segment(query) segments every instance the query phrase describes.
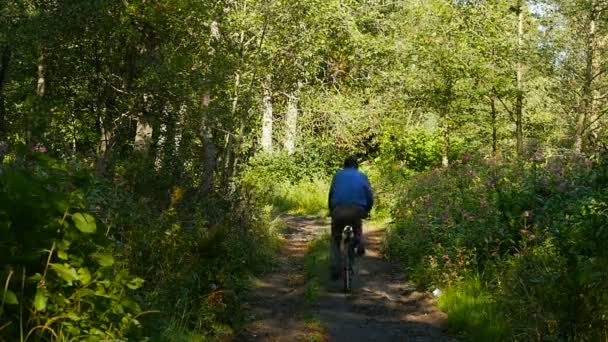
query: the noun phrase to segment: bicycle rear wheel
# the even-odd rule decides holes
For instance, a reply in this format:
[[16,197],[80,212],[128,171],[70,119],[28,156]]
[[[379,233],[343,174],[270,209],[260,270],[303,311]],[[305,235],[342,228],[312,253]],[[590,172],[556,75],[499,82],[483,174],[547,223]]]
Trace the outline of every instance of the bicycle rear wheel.
[[343,266],[342,276],[343,282],[343,289],[346,294],[352,292],[352,285],[354,273],[353,269],[354,247],[352,239],[346,239],[343,244],[342,254]]

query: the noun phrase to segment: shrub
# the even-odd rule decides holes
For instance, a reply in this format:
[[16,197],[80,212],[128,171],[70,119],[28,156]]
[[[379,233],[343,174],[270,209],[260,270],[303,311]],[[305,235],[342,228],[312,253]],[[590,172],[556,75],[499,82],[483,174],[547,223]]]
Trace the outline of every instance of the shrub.
[[[192,186],[175,185],[168,191],[161,190],[140,192],[136,189],[144,188],[136,181],[149,182],[150,176],[137,177],[137,172],[156,172],[140,165],[135,169],[124,170],[130,180],[124,183],[107,183],[98,185],[98,192],[91,195],[91,201],[96,203],[101,218],[111,230],[111,234],[117,241],[126,263],[132,272],[147,280],[139,299],[143,306],[159,313],[148,317],[144,324],[148,336],[162,340],[180,340],[179,336],[206,339],[220,338],[231,334],[233,329],[244,322],[244,314],[241,308],[242,297],[249,284],[252,275],[266,269],[276,249],[277,240],[269,211],[253,203],[247,202],[238,191],[224,197],[216,194],[201,194]],[[125,187],[134,192],[124,192]],[[161,179],[160,184],[170,183]]]
[[138,320],[142,312],[130,293],[142,286],[143,279],[132,276],[115,257],[116,252],[106,234],[106,227],[89,212],[85,200],[84,192],[93,184],[90,174],[39,155],[21,164],[14,162],[0,166],[0,249],[6,252],[0,253],[1,277],[3,286],[0,307],[0,329],[2,333],[0,340],[9,341],[33,337],[37,340],[64,340],[87,337],[91,341],[132,337],[140,324]]
[[399,184],[401,191],[393,211],[395,222],[387,237],[387,255],[403,264],[422,285],[447,287],[455,297],[469,296],[462,286],[478,276],[484,292],[489,294],[505,321],[504,329],[509,332],[509,339],[556,339],[597,340],[606,338],[608,306],[608,298],[604,294],[607,282],[605,234],[606,220],[606,166],[600,157],[595,162],[574,153],[521,163],[510,163],[476,158],[457,161],[449,169],[436,169],[413,176]]

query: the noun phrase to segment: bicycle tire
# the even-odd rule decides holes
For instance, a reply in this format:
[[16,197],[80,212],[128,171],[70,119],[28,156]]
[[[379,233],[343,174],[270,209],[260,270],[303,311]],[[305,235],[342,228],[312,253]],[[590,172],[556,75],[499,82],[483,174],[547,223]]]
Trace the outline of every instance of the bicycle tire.
[[349,270],[350,262],[347,256],[345,256],[344,266],[343,271],[343,289],[345,293],[347,293],[351,292],[352,288],[352,282],[351,275]]
[[343,270],[342,274],[343,284],[343,290],[346,294],[352,292],[352,288],[353,274],[351,262],[354,257],[354,247],[350,238],[344,241],[342,250]]

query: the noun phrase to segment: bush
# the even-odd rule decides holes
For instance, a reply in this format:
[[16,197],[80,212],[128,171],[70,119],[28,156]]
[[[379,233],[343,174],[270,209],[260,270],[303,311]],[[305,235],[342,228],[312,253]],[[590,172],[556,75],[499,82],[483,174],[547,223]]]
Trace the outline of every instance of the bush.
[[[196,339],[218,338],[230,335],[234,329],[244,322],[245,317],[241,307],[242,297],[249,285],[252,275],[267,269],[276,249],[277,239],[269,211],[243,199],[243,195],[237,191],[225,197],[214,194],[201,194],[191,185],[160,186],[157,191],[146,190],[142,193],[137,190],[147,188],[137,182],[150,182],[150,176],[136,176],[139,172],[148,174],[157,172],[152,168],[136,164],[134,169],[125,169],[123,173],[129,176],[127,181],[99,184],[96,194],[91,192],[91,201],[95,203],[102,221],[111,228],[111,234],[117,241],[130,271],[147,280],[139,299],[143,306],[158,313],[150,316],[144,323],[146,333],[155,339],[176,341],[191,336]],[[160,179],[157,184],[170,184],[166,179]],[[160,173],[159,178],[170,177]]]
[[66,340],[85,337],[93,341],[134,337],[140,325],[138,320],[142,312],[131,292],[141,287],[143,279],[132,276],[115,257],[116,251],[106,235],[106,227],[89,212],[85,200],[84,192],[94,184],[89,173],[39,155],[22,163],[13,162],[0,166],[0,249],[6,252],[0,254],[1,276],[3,286],[0,307],[0,329],[2,333],[1,341],[23,340],[33,336],[35,340]]
[[[0,341],[13,341],[30,334],[33,340],[58,340],[84,338],[93,341],[105,339],[129,339],[177,340],[190,337],[201,340],[226,336],[244,321],[241,300],[253,274],[266,270],[276,248],[277,240],[269,211],[244,200],[240,191],[224,197],[214,194],[201,194],[191,185],[171,185],[170,175],[159,173],[149,164],[134,162],[117,169],[112,181],[95,179],[86,165],[53,161],[41,154],[34,159],[12,156],[0,168],[0,248],[8,252],[0,255],[2,289],[0,299]],[[144,186],[150,183],[158,184],[155,189]]]
[[393,210],[395,222],[387,237],[387,255],[403,264],[422,285],[447,287],[454,296],[468,296],[462,286],[478,276],[484,293],[488,293],[505,320],[503,328],[510,333],[509,339],[528,340],[532,338],[591,340],[606,339],[608,318],[608,297],[604,295],[607,283],[605,234],[606,220],[606,167],[601,158],[594,162],[578,155],[567,154],[519,164],[472,158],[457,161],[449,169],[437,169],[412,176],[398,185],[403,189]]
[[327,214],[327,198],[329,191],[329,176],[327,170],[323,170],[318,167],[300,163],[300,157],[278,154],[273,156],[261,155],[253,160],[241,176],[241,184],[248,192],[248,196],[252,198],[260,205],[271,205],[277,211],[291,214],[323,216]]

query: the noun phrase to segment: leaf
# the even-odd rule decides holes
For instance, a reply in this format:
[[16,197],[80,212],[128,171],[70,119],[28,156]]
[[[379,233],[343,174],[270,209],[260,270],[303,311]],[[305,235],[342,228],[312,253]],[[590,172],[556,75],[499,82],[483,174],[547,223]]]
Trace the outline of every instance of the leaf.
[[58,276],[68,283],[67,284],[71,286],[73,283],[73,281],[79,280],[76,270],[69,265],[67,264],[57,264],[51,263],[50,265],[52,269],[56,272]]
[[67,260],[68,258],[68,254],[66,250],[59,250],[57,255],[58,255],[59,258],[63,260]]
[[36,295],[35,293],[34,305],[36,310],[39,311],[45,311],[48,299],[45,292],[43,288],[37,288]]
[[17,305],[20,303],[19,302],[16,295],[13,291],[9,290],[5,290],[7,291],[3,291],[3,299],[5,304],[10,305]]
[[114,260],[112,255],[108,253],[105,253],[97,252],[92,254],[91,253],[91,257],[95,259],[98,263],[100,266],[105,267],[111,266],[114,264]]
[[85,285],[89,283],[91,280],[91,275],[88,269],[86,268],[80,268],[78,271],[79,279],[81,283]]
[[144,279],[137,277],[133,279],[128,283],[127,282],[127,287],[130,289],[135,290],[141,287],[144,283]]
[[85,213],[76,213],[72,215],[72,219],[79,230],[84,233],[92,233],[96,232],[96,226],[95,219],[92,215]]
[[42,275],[39,273],[35,273],[34,275],[30,276],[27,278],[28,282],[37,282],[41,280],[42,279]]

